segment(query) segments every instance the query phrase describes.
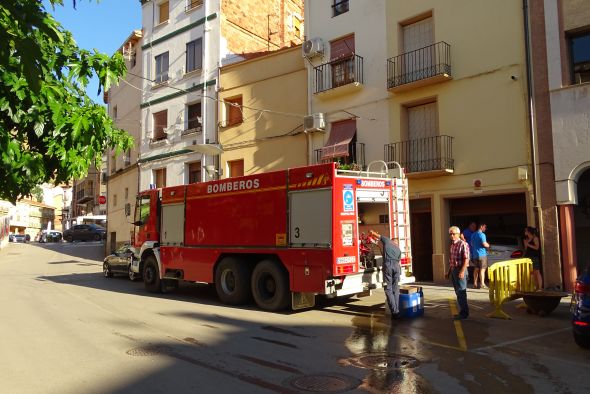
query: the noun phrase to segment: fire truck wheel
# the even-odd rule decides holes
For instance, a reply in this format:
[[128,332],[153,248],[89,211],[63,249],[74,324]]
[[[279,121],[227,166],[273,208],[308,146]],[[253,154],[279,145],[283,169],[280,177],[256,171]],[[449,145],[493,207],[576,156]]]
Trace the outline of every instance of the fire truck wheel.
[[254,299],[259,308],[269,311],[277,311],[286,309],[289,305],[290,295],[288,279],[287,275],[281,267],[275,261],[265,260],[257,264],[252,275],[252,281],[251,286]]
[[218,265],[215,274],[215,286],[218,296],[222,302],[227,304],[236,305],[247,303],[250,299],[251,290],[250,285],[250,280],[251,270],[249,266],[240,262],[236,259],[232,257],[225,257]]
[[149,256],[145,261],[143,275],[144,285],[145,289],[151,292],[161,292],[161,281],[159,276],[159,272],[158,265],[156,260],[153,256]]

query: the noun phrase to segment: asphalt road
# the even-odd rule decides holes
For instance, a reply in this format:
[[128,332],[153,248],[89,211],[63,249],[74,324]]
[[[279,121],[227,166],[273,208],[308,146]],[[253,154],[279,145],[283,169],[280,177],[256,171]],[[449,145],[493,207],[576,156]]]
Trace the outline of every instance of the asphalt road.
[[469,290],[472,318],[462,322],[452,322],[454,292],[448,287],[425,286],[426,311],[424,317],[391,322],[383,312],[383,292],[377,292],[369,297],[341,302],[324,302],[313,310],[284,313],[267,313],[256,310],[254,306],[238,308],[221,305],[210,286],[184,285],[174,294],[156,295],[145,292],[141,282],[131,282],[124,277],[105,279],[101,271],[102,244],[97,243],[55,244],[13,244],[0,251],[0,372],[1,392],[10,393],[206,393],[383,392],[406,393],[453,392],[579,393],[590,391],[590,352],[577,348],[571,337],[567,298],[551,315],[541,318],[516,308],[518,302],[512,302],[504,309],[513,317],[511,321],[485,318],[490,307],[484,290]]

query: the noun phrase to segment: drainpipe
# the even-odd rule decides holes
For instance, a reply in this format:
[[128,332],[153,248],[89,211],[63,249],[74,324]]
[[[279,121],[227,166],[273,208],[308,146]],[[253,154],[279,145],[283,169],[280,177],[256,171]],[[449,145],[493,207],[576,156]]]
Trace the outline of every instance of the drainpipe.
[[525,45],[527,84],[527,92],[528,106],[527,106],[529,125],[531,150],[532,168],[533,196],[533,201],[535,218],[535,222],[538,223],[540,233],[541,233],[542,221],[541,219],[539,201],[537,165],[538,165],[537,151],[536,128],[533,87],[534,83],[532,69],[532,56],[530,38],[529,4],[528,0],[523,0],[523,13],[524,23]]

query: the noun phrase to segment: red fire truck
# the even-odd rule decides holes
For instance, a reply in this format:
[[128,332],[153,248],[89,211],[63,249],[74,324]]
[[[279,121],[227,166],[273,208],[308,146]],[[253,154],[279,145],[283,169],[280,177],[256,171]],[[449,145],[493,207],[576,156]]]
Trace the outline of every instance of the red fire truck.
[[290,307],[297,309],[315,306],[315,295],[333,296],[368,295],[372,289],[381,288],[383,280],[379,264],[371,267],[361,265],[359,253],[359,236],[370,229],[389,236],[399,244],[402,251],[402,282],[412,282],[407,189],[407,179],[389,177],[385,162],[380,162],[383,169],[377,172],[339,171],[334,163],[316,165],[227,179],[142,191],[138,196],[135,213],[134,255],[130,269],[142,275],[146,290],[154,292],[165,291],[177,287],[179,281],[213,283],[222,302],[233,305],[246,303],[253,299],[260,309],[275,311]]

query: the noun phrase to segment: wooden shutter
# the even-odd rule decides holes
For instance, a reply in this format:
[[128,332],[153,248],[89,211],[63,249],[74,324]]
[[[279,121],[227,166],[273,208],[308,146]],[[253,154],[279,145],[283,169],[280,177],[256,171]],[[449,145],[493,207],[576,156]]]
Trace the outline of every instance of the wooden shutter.
[[189,183],[197,183],[201,181],[201,163],[202,162],[198,161],[193,163],[189,163],[188,167],[189,179]]
[[160,24],[165,22],[168,21],[169,17],[169,3],[170,2],[166,1],[159,5],[159,22]]
[[355,43],[354,34],[340,39],[330,42],[330,51],[331,61],[335,60],[352,55],[355,51]]
[[438,135],[437,124],[437,106],[435,102],[413,107],[407,109],[408,117],[408,139],[412,140],[430,137]]
[[243,159],[240,160],[230,161],[228,163],[230,175],[228,176],[233,177],[243,176],[244,174],[244,163]]
[[165,134],[164,130],[167,126],[167,109],[153,114],[153,122],[154,122],[152,139],[157,140],[166,138],[166,134]]
[[234,98],[225,100],[227,103],[228,122],[228,126],[236,125],[237,124],[242,123],[243,119],[241,107],[242,105],[242,96]]
[[432,17],[430,17],[403,27],[403,44],[404,46],[403,50],[405,53],[426,47],[434,43],[433,25],[433,21]]

